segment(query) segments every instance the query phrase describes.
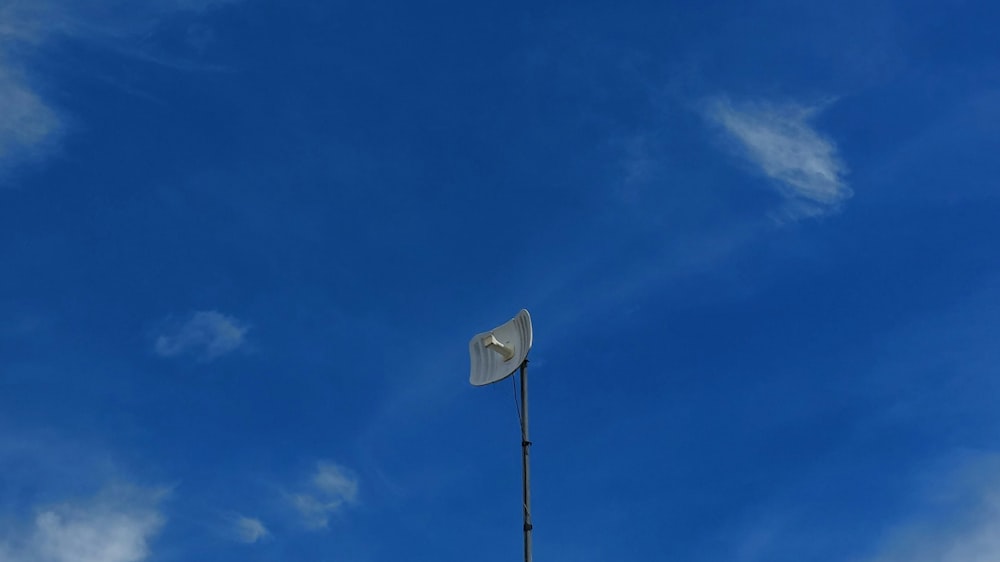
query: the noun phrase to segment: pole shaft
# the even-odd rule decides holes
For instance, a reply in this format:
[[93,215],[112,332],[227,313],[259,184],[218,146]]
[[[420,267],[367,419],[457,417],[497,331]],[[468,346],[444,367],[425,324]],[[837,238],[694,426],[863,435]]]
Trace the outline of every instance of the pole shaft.
[[532,562],[532,534],[531,513],[529,449],[531,445],[529,435],[527,365],[528,361],[526,358],[520,367],[521,381],[521,394],[522,402],[521,417],[523,486],[524,556],[525,562]]

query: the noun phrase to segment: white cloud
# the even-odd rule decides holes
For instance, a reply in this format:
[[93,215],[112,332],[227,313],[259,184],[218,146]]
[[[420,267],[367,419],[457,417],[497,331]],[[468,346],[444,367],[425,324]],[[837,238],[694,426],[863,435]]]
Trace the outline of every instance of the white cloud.
[[38,43],[58,35],[86,39],[120,37],[148,32],[153,27],[163,18],[179,12],[198,12],[241,0],[146,0],[142,2],[131,0],[95,0],[84,2],[77,0],[6,0],[0,10],[4,23],[0,25],[0,37],[10,38]]
[[867,562],[1000,562],[1000,454],[983,454],[976,457],[949,479],[933,479],[947,481],[946,488],[932,490],[926,513],[892,530],[874,556]]
[[339,465],[329,462],[320,462],[313,477],[313,483],[316,488],[328,496],[352,503],[356,500],[358,488],[358,481],[351,471]]
[[253,544],[260,540],[265,538],[270,534],[268,530],[259,519],[243,516],[236,516],[233,520],[233,530],[234,536],[238,541],[249,544]]
[[87,502],[69,502],[40,509],[32,522],[18,533],[12,532],[5,542],[0,540],[0,562],[138,562],[146,559],[150,553],[149,541],[161,530],[164,520],[156,505],[164,495],[162,491],[146,490],[130,487],[117,487]]
[[106,45],[117,39],[147,32],[161,19],[179,11],[199,11],[239,0],[102,0],[83,2],[76,0],[5,0],[0,3],[0,114],[0,174],[21,163],[42,158],[58,141],[66,125],[59,113],[35,86],[39,77],[29,75],[24,71],[32,66],[28,58],[36,54],[38,46],[56,38],[72,38],[76,40],[100,41]]
[[231,316],[227,316],[215,311],[200,311],[194,313],[191,317],[175,329],[158,337],[155,342],[155,352],[164,357],[171,357],[186,354],[194,355],[204,360],[211,360],[236,350],[244,344],[246,333],[250,328]]
[[15,163],[27,161],[38,157],[38,151],[48,146],[57,139],[61,128],[61,123],[56,113],[30,86],[23,76],[11,65],[7,63],[0,42],[0,107],[4,108],[0,114],[0,172],[4,172]]
[[716,98],[706,105],[706,114],[709,119],[721,126],[732,139],[736,141],[744,157],[761,169],[765,175],[772,179],[787,201],[786,211],[791,218],[816,216],[835,211],[853,194],[845,180],[846,168],[839,158],[836,145],[812,127],[810,121],[821,108],[789,104],[749,103],[736,104],[725,98]]
[[308,485],[305,490],[289,495],[289,501],[298,512],[305,526],[312,529],[325,528],[328,524],[330,516],[339,512],[346,506],[357,503],[358,489],[358,478],[352,471],[341,465],[326,461],[318,463]]

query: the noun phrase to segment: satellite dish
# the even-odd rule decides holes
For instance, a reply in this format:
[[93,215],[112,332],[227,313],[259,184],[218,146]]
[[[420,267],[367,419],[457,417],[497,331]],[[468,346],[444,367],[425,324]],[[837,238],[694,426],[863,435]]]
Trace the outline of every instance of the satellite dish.
[[471,339],[469,346],[471,363],[470,376],[470,383],[475,386],[484,386],[501,380],[513,374],[523,363],[532,345],[532,329],[530,316],[527,310],[522,309],[515,317],[493,330],[478,334]]
[[522,503],[523,507],[524,556],[525,562],[532,562],[532,538],[529,449],[532,444],[529,437],[528,422],[528,395],[527,356],[532,344],[532,328],[530,315],[527,310],[522,309],[514,318],[491,331],[478,334],[472,338],[469,345],[471,362],[470,383],[475,386],[484,386],[504,379],[520,369],[521,397],[519,409],[521,436],[523,483]]

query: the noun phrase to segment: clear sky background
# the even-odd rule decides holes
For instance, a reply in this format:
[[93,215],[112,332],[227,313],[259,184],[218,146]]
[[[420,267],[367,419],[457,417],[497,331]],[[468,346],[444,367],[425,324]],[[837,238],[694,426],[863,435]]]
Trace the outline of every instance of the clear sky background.
[[468,339],[528,308],[536,326],[531,365],[535,556],[538,561],[831,562],[1000,562],[1000,190],[1000,4],[986,1],[696,2],[344,2],[248,0],[0,0],[0,562],[273,561],[511,561],[521,557],[520,446],[511,379],[482,389],[468,386]]

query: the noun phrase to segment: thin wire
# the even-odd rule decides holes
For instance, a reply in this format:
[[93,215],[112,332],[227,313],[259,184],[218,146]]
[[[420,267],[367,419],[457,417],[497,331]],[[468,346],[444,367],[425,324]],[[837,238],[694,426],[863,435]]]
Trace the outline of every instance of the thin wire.
[[[522,440],[524,435],[524,420],[521,411],[521,404],[523,404],[523,394],[522,392],[520,405],[518,401],[518,392],[517,377],[519,371],[515,371],[514,375],[510,377],[512,381],[515,408],[517,412],[520,432]],[[530,511],[526,502],[521,501],[524,514],[530,519]],[[523,371],[519,375],[523,377]]]
[[518,400],[517,381],[516,383],[517,376],[515,372],[515,375],[510,377],[512,381],[513,395],[516,412],[518,417],[519,427],[523,429],[523,419],[521,413],[521,409]]

